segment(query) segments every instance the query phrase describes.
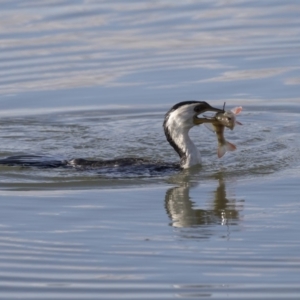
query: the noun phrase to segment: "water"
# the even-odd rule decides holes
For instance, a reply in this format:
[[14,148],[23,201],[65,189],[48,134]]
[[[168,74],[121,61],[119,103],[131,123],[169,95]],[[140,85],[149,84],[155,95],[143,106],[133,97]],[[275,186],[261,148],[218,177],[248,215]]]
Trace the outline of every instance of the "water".
[[0,107],[0,158],[23,154],[45,155],[59,159],[83,158],[106,159],[128,156],[168,162],[178,162],[179,158],[166,141],[162,127],[164,114],[176,102],[190,99],[205,100],[214,106],[222,107],[225,100],[229,109],[242,104],[244,110],[238,118],[244,125],[225,132],[227,139],[237,145],[237,151],[217,159],[217,142],[215,136],[202,126],[193,129],[190,135],[201,151],[203,166],[189,170],[151,174],[144,171],[126,172],[119,170],[80,170],[72,168],[44,169],[0,166],[0,296],[4,299],[212,299],[300,299],[299,222],[300,113],[299,96],[299,17],[300,5],[295,1],[187,1],[182,3],[171,1],[68,1],[64,0],[24,1],[1,0]]

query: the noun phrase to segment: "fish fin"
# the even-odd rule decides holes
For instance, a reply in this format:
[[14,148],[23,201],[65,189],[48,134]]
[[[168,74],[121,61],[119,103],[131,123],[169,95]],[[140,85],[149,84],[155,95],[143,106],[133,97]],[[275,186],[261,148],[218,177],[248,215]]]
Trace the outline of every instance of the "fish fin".
[[204,123],[205,127],[209,130],[213,132],[215,132],[214,125],[213,127],[212,123]]
[[243,125],[241,122],[237,121],[234,122],[238,125]]
[[231,112],[232,112],[236,115],[237,115],[242,111],[242,107],[240,106],[241,107],[236,107],[231,110]]
[[217,151],[218,157],[219,158],[220,158],[224,156],[227,151],[234,151],[236,150],[236,146],[233,144],[227,141],[226,142],[224,145],[218,147],[218,153]]

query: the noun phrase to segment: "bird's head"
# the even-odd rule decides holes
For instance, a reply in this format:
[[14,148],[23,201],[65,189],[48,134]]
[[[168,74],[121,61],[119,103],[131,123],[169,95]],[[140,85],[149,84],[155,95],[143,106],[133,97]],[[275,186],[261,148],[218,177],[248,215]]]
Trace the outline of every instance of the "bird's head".
[[184,101],[186,102],[181,102],[173,106],[167,113],[165,117],[165,124],[171,122],[179,128],[185,129],[189,129],[196,125],[199,125],[203,123],[203,118],[198,118],[199,115],[208,111],[215,112],[224,112],[223,109],[214,108],[206,102],[202,101]]

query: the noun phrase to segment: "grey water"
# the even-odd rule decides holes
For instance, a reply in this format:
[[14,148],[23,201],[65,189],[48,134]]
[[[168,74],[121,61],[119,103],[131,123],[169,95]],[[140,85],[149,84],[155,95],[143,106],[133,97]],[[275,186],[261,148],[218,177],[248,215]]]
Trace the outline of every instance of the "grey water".
[[237,150],[217,159],[217,141],[215,135],[203,126],[194,127],[189,134],[202,153],[203,165],[188,170],[152,173],[142,170],[55,168],[0,166],[0,299],[290,299],[300,299],[299,173],[300,167],[300,30],[299,23],[300,3],[293,1],[166,1],[136,1],[0,0],[0,142],[0,159],[16,155],[40,155],[60,160],[76,158],[105,159],[128,157],[143,158],[158,162],[177,163],[179,158],[164,136],[162,125],[164,114],[175,103],[185,100],[204,100],[217,107],[244,107],[238,119],[243,125],[225,131],[225,138],[237,146]]

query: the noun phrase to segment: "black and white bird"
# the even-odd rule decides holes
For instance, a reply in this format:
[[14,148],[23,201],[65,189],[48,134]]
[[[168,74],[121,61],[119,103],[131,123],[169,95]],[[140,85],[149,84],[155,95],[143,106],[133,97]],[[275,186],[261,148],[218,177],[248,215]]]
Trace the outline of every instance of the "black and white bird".
[[201,157],[200,152],[189,136],[189,132],[192,127],[211,121],[208,119],[199,117],[199,115],[208,111],[215,112],[223,112],[223,109],[214,108],[204,101],[185,101],[176,104],[166,113],[163,124],[164,130],[167,140],[178,154],[180,158],[180,164],[172,164],[155,162],[140,158],[125,158],[106,160],[88,160],[84,159],[58,160],[47,156],[29,155],[12,156],[0,160],[0,164],[14,166],[31,166],[47,168],[64,167],[87,168],[125,168],[127,173],[129,167],[135,167],[135,169],[147,168],[150,170],[158,171],[171,168],[182,169],[186,169],[201,164]]
[[184,101],[186,102],[181,102],[175,105],[166,113],[163,125],[165,133],[167,139],[170,144],[178,154],[180,158],[180,167],[184,169],[189,168],[196,165],[201,164],[201,156],[200,152],[193,142],[189,136],[189,132],[192,127],[202,124],[210,121],[204,118],[199,118],[199,115],[208,111],[215,112],[223,112],[222,109],[215,108],[209,105],[208,103],[200,101]]

